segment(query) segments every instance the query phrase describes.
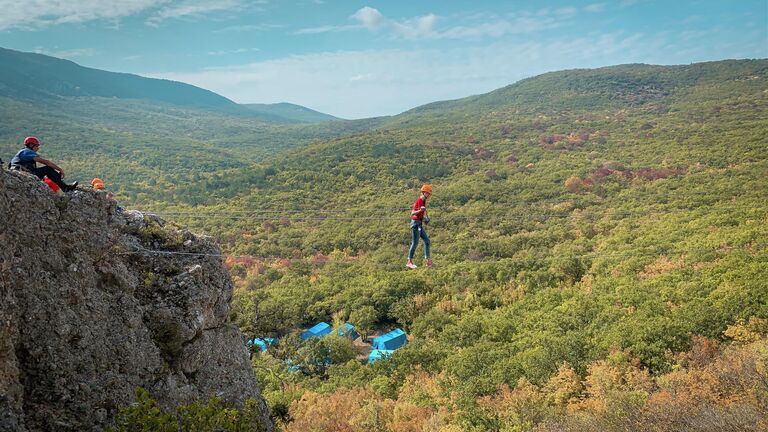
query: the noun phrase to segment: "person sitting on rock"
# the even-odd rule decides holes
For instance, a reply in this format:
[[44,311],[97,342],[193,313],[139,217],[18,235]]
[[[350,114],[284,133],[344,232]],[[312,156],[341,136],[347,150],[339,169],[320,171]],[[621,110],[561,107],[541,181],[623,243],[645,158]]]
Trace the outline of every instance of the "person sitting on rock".
[[[78,182],[67,184],[62,180],[64,176],[64,171],[59,166],[52,162],[39,156],[38,151],[41,144],[39,140],[33,136],[28,136],[24,141],[25,148],[19,151],[13,158],[10,163],[10,168],[17,170],[25,170],[35,175],[42,180],[46,176],[52,181],[60,187],[62,191],[67,192],[75,190],[77,186]],[[38,168],[37,163],[45,165]]]

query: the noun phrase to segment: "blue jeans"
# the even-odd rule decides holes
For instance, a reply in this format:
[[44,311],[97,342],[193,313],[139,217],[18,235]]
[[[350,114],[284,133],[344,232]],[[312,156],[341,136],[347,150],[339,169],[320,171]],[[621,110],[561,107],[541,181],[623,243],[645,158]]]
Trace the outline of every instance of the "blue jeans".
[[425,258],[430,258],[430,240],[424,226],[421,221],[415,220],[411,220],[410,225],[412,233],[412,240],[409,251],[408,255],[408,259],[412,261],[416,249],[418,244],[419,236],[423,240],[424,246],[424,252]]

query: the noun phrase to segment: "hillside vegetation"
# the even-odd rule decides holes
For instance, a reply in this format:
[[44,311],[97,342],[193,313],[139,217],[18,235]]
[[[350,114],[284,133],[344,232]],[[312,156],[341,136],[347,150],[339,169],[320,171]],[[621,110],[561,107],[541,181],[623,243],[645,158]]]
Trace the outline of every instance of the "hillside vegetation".
[[[384,430],[423,430],[428,423],[452,430],[622,430],[650,422],[664,428],[683,420],[688,409],[738,418],[724,429],[711,422],[710,430],[756,430],[766,418],[763,368],[734,389],[739,405],[732,405],[729,393],[686,396],[669,388],[675,370],[694,381],[720,357],[728,328],[768,317],[768,288],[762,275],[768,272],[766,155],[768,61],[741,61],[674,67],[625,66],[588,71],[569,71],[533,78],[490,94],[397,116],[376,130],[298,148],[250,169],[229,172],[219,180],[250,185],[237,196],[207,208],[167,207],[167,214],[205,231],[217,233],[234,256],[229,261],[238,284],[236,300],[239,325],[253,336],[282,336],[322,320],[350,321],[366,332],[403,327],[412,340],[386,364],[364,365],[341,357],[331,367],[318,360],[301,374],[289,373],[280,359],[322,359],[323,348],[343,352],[335,340],[310,348],[286,345],[257,359],[268,397],[276,411],[296,420],[286,430],[315,430],[320,413],[343,409],[359,413],[359,425],[376,423]],[[437,267],[406,272],[404,256],[409,242],[407,210],[425,181],[435,186],[429,230]],[[743,352],[755,365],[764,359],[764,328],[754,324],[758,344]],[[692,367],[686,359],[708,349],[706,359]],[[200,184],[188,184],[190,194],[199,193]],[[535,100],[536,88],[548,96]],[[571,388],[556,387],[567,378]],[[321,430],[341,430],[337,423]]]
[[[275,127],[230,116],[199,115],[157,105],[129,108],[124,119],[107,100],[82,100],[58,111],[16,101],[0,104],[16,126],[0,126],[3,138],[39,120],[46,122],[49,142],[67,144],[65,161],[81,173],[120,168],[114,175],[136,179],[118,183],[118,198],[220,239],[236,284],[233,308],[237,324],[250,336],[279,336],[282,343],[254,357],[254,366],[274,414],[288,431],[388,430],[483,431],[558,430],[760,430],[768,427],[767,357],[768,309],[768,179],[768,60],[742,60],[675,66],[632,65],[548,73],[484,95],[427,105],[388,119]],[[403,327],[411,340],[389,360],[362,365],[348,341],[334,337],[299,345],[295,332],[320,321],[353,323],[364,335]],[[429,201],[434,268],[405,269],[409,209],[422,183],[432,183],[435,193]],[[109,137],[110,147],[88,139],[90,133]]]
[[[122,196],[131,205],[159,209],[174,201],[196,205],[217,199],[218,183],[208,187],[208,180],[226,176],[229,169],[247,168],[286,149],[371,128],[379,123],[380,119],[326,122],[321,124],[279,124],[258,119],[147,101],[96,97],[71,97],[50,100],[44,103],[0,97],[0,157],[7,162],[18,151],[25,136],[33,134],[43,140],[41,154],[64,167],[68,178],[87,182],[94,177],[104,178],[108,187]],[[187,189],[188,184],[203,185],[203,191],[195,195],[178,193],[177,188]],[[230,185],[242,192],[244,183]],[[219,198],[229,196],[231,192],[221,191]]]
[[288,103],[277,103],[275,104],[245,104],[244,106],[250,110],[258,113],[264,118],[268,118],[273,117],[276,121],[294,123],[317,123],[336,120],[342,120],[333,116],[315,111],[305,107]]

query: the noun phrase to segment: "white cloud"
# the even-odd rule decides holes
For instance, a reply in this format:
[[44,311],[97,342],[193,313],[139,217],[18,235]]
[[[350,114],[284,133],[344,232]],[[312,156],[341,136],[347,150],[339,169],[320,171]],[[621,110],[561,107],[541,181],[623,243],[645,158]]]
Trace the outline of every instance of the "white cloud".
[[354,15],[353,14],[350,18],[354,19],[361,23],[364,27],[370,30],[377,30],[383,25],[386,20],[385,18],[377,9],[366,6],[358,10]]
[[[454,20],[461,19],[465,22],[476,21],[471,24],[438,27],[439,17],[433,14],[399,20],[388,18],[376,9],[366,6],[350,17],[358,23],[354,25],[330,25],[301,29],[293,33],[297,35],[326,33],[366,29],[373,32],[388,30],[393,37],[412,40],[423,39],[460,39],[473,40],[485,38],[498,38],[508,35],[529,33],[557,28],[570,23],[578,12],[577,8],[569,7],[554,10],[545,8],[532,13],[520,13],[502,17],[497,15],[484,13],[461,17],[450,17]],[[606,4],[602,3],[586,6],[589,10],[597,11]]]
[[360,9],[348,19],[355,20],[358,24],[348,25],[328,25],[297,30],[292,33],[296,35],[315,34],[348,31],[366,29],[372,32],[376,32],[386,28],[392,30],[397,36],[409,39],[425,38],[432,35],[437,17],[433,14],[409,19],[399,22],[389,19],[376,9],[367,6]]
[[577,9],[573,7],[565,7],[556,10],[553,12],[557,15],[572,15],[576,13]]
[[528,15],[524,15],[513,17],[509,19],[497,19],[492,22],[481,23],[473,26],[457,26],[444,30],[433,35],[434,38],[443,39],[478,39],[486,37],[497,38],[513,34],[523,34],[552,29],[563,26],[568,20],[562,16],[549,15],[547,16],[537,14],[536,16]]
[[56,57],[67,59],[77,58],[82,57],[90,57],[95,55],[96,51],[92,48],[76,48],[74,49],[69,49],[65,50],[57,51],[51,54]]
[[243,7],[242,0],[188,0],[169,4],[152,15],[146,22],[148,25],[155,26],[168,19],[193,18],[199,18],[211,13],[218,12],[236,10]]
[[504,16],[484,14],[475,16],[471,19],[464,20],[466,24],[452,26],[422,34],[425,38],[438,39],[475,40],[485,38],[499,38],[509,35],[532,33],[559,28],[573,22],[577,10],[573,8],[562,8],[557,10],[543,9],[533,12],[523,12]]
[[210,51],[206,54],[213,56],[218,56],[235,54],[239,54],[251,52],[255,52],[259,51],[259,48],[240,48],[238,49],[226,50]]
[[[155,26],[167,19],[180,18],[201,17],[214,12],[238,10],[246,6],[243,0],[185,0],[181,1],[165,0],[74,0],[70,1],[54,0],[0,0],[0,30],[11,29],[36,29],[58,24],[79,23],[98,20],[113,21],[112,25],[119,28],[119,19],[143,13],[150,14],[146,24]],[[251,3],[250,7],[254,8],[260,4],[266,4],[266,1],[259,0]]]
[[250,32],[266,31],[283,27],[285,26],[274,24],[253,24],[251,25],[245,25],[231,26],[212,31],[212,33],[225,33]]
[[296,35],[313,34],[318,34],[323,33],[344,31],[349,30],[361,28],[358,26],[340,26],[329,25],[323,26],[310,28],[306,28],[298,30],[292,33]]
[[690,24],[703,22],[705,20],[703,16],[699,15],[693,15],[685,18],[681,21],[680,22],[681,25],[686,25]]
[[166,4],[170,0],[126,0],[120,1],[86,0],[69,1],[53,0],[29,0],[25,1],[13,0],[0,0],[0,30],[12,28],[34,29],[62,23],[76,23],[97,20],[117,19],[132,15]]
[[84,48],[62,49],[55,49],[51,50],[41,47],[36,47],[34,50],[35,53],[42,54],[54,57],[66,59],[70,59],[95,56],[96,52],[93,48]]
[[485,23],[473,26],[461,26],[453,27],[444,31],[439,34],[439,37],[445,39],[476,39],[488,36],[489,37],[500,37],[506,34],[510,34],[515,32],[516,28],[512,23],[505,21],[496,21],[491,23]]
[[214,91],[242,103],[256,102],[263,103],[292,102],[345,118],[357,118],[394,114],[426,103],[482,93],[510,84],[519,79],[548,71],[638,62],[672,64],[678,52],[686,47],[700,50],[692,58],[700,57],[704,49],[691,45],[671,46],[668,40],[674,40],[674,35],[635,34],[631,35],[616,33],[549,42],[497,43],[471,47],[427,50],[341,51],[289,57],[236,66],[208,69],[196,72],[155,73],[151,76],[187,82]]
[[435,35],[434,29],[437,19],[437,18],[433,13],[428,15],[409,20],[402,23],[393,23],[396,32],[401,36],[408,39],[415,39],[431,37]]
[[350,77],[349,81],[361,81],[373,79],[374,75],[369,73],[367,74],[361,74]]
[[596,3],[588,5],[584,8],[585,11],[595,13],[603,12],[606,9],[607,3]]

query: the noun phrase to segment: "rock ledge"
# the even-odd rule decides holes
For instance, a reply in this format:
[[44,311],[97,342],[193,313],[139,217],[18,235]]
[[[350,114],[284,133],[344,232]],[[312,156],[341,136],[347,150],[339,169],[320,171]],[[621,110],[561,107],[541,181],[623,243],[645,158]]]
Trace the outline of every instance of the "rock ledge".
[[230,406],[241,407],[246,399],[253,398],[261,402],[264,429],[272,430],[269,414],[258,389],[241,333],[228,317],[233,287],[217,246],[209,239],[171,226],[156,216],[131,210],[118,214],[115,203],[92,191],[77,191],[64,196],[54,196],[45,184],[28,174],[0,170],[0,431],[98,431],[110,426],[118,409],[133,402],[136,387],[146,388],[161,407],[169,409],[217,394]]

